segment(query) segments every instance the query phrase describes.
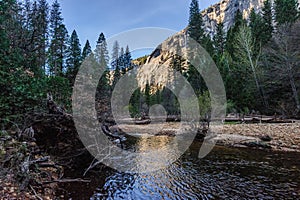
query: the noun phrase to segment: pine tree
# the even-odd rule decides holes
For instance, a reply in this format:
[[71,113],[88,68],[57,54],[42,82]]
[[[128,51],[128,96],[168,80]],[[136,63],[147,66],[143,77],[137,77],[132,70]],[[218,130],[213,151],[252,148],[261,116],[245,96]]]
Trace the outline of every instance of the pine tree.
[[260,48],[264,41],[265,35],[264,36],[264,31],[265,27],[264,26],[264,22],[262,16],[259,14],[255,13],[254,9],[252,9],[250,15],[250,21],[249,26],[251,30],[251,37],[253,40],[254,45],[255,43],[255,50],[257,53],[260,49]]
[[287,23],[294,23],[299,17],[298,5],[298,1],[296,0],[275,0],[275,19],[278,24],[279,25]]
[[105,37],[103,33],[101,33],[98,38],[95,52],[95,56],[96,60],[100,65],[102,67],[106,69],[108,68],[109,58],[107,47],[107,45]]
[[112,48],[111,63],[111,69],[116,70],[118,68],[119,70],[119,53],[120,47],[118,41],[115,41]]
[[48,4],[46,0],[39,0],[38,3],[38,19],[37,17],[38,25],[37,31],[38,33],[38,63],[41,68],[43,68],[44,73],[46,70],[46,61],[47,57],[46,52],[48,36],[48,28],[49,22],[48,15],[49,9]]
[[94,56],[96,61],[102,69],[104,72],[100,80],[100,81],[99,85],[101,89],[98,91],[101,96],[105,96],[106,97],[110,96],[111,90],[110,82],[111,78],[109,73],[109,69],[108,65],[109,61],[109,57],[108,53],[106,40],[104,34],[102,33],[101,32],[97,41],[95,52]]
[[228,30],[226,38],[226,46],[225,44],[226,51],[230,54],[228,55],[232,56],[234,60],[234,58],[233,53],[234,55],[234,49],[233,45],[236,35],[238,32],[240,28],[240,26],[246,23],[240,10],[237,10],[234,21],[234,25]]
[[50,20],[50,26],[51,40],[49,49],[48,54],[48,58],[49,72],[51,75],[62,76],[64,72],[64,65],[67,46],[68,37],[68,33],[66,28],[64,24],[63,23],[63,19],[61,16],[60,5],[57,0],[55,0],[52,6]]
[[63,19],[61,15],[60,5],[57,0],[55,0],[52,5],[52,8],[50,14],[50,33],[53,38],[54,36],[56,31],[63,22]]
[[265,0],[264,3],[264,5],[262,9],[263,27],[263,31],[262,35],[263,35],[262,43],[264,44],[268,42],[272,37],[273,31],[274,33],[273,20],[272,5],[270,0]]
[[83,49],[82,54],[82,60],[83,60],[92,53],[92,50],[90,45],[89,40],[87,40]]
[[69,43],[68,46],[66,58],[67,74],[67,76],[71,84],[73,84],[75,79],[75,77],[80,67],[82,61],[81,52],[81,47],[78,36],[75,30],[72,33],[68,43]]
[[63,76],[63,75],[65,71],[65,60],[67,47],[68,37],[68,32],[65,26],[65,25],[62,24],[56,29],[55,34],[51,41],[49,49],[49,55],[48,59],[49,69],[49,73],[52,75],[59,76]]
[[175,50],[174,54],[172,55],[172,59],[170,65],[171,68],[180,73],[182,73],[182,65],[183,59],[181,53],[180,45],[178,41],[175,44],[176,49]]
[[224,53],[225,49],[226,39],[226,35],[224,30],[224,26],[223,22],[219,22],[217,25],[216,29],[216,33],[214,37],[213,36],[213,41],[215,52],[218,55],[220,55]]
[[125,68],[130,68],[131,66],[132,58],[131,57],[131,53],[129,49],[129,47],[127,44],[124,56],[124,64]]
[[124,49],[122,46],[120,49],[118,62],[120,67],[121,73],[124,74],[126,73],[125,60],[125,56]]
[[193,38],[195,41],[201,44],[204,36],[203,23],[202,15],[201,14],[199,8],[198,0],[192,0],[191,4],[190,5],[189,17],[188,32],[189,37]]
[[39,0],[38,4],[36,0],[31,6],[30,1],[26,2],[24,6],[27,13],[25,16],[26,20],[27,38],[28,42],[26,43],[28,44],[26,48],[27,54],[26,52],[27,57],[25,59],[27,63],[26,65],[30,66],[31,70],[37,75],[41,76],[45,73],[46,61],[46,53],[47,43],[48,35],[47,37],[48,25],[48,3],[44,0]]
[[111,65],[111,69],[114,70],[113,75],[113,87],[115,86],[119,79],[121,75],[120,70],[119,55],[119,51],[120,49],[118,41],[115,41],[112,48],[112,53],[111,60],[112,58]]

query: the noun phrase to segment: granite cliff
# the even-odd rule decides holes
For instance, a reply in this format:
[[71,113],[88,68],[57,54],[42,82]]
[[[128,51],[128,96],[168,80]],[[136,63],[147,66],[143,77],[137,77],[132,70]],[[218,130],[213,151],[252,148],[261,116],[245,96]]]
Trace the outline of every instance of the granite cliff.
[[241,11],[245,19],[248,19],[250,15],[251,10],[253,9],[257,12],[260,12],[263,6],[265,0],[223,0],[218,3],[209,7],[201,12],[203,17],[205,31],[212,36],[215,32],[216,26],[218,22],[223,22],[225,31],[226,31],[233,25],[235,16],[235,13],[239,10]]
[[[137,77],[139,85],[143,89],[146,84],[152,84],[156,87],[160,88],[164,86],[168,81],[173,79],[169,69],[163,69],[162,65],[166,66],[170,66],[173,56],[173,52],[177,45],[184,49],[186,42],[187,29],[184,29],[172,37],[167,39],[153,51],[153,53],[147,58],[146,65],[138,67],[137,73]],[[244,19],[249,19],[250,13],[253,8],[257,13],[262,11],[263,6],[265,0],[223,0],[211,6],[201,12],[203,17],[204,25],[205,32],[212,37],[216,31],[216,26],[219,21],[224,22],[224,30],[227,31],[234,24],[234,20],[237,10],[240,10],[243,15]],[[185,71],[188,66],[186,62],[182,62],[182,70]],[[161,71],[158,73],[154,72]]]
[[[250,14],[252,7],[257,13],[262,11],[261,10],[265,0],[223,0],[211,6],[201,12],[203,16],[203,20],[205,25],[204,27],[206,32],[212,36],[215,32],[217,23],[220,21],[224,23],[224,28],[226,32],[233,24],[234,22],[235,13],[239,10],[242,12],[245,19],[249,19]],[[275,0],[270,1],[273,3],[274,1]],[[300,0],[298,0],[298,1],[300,5]]]

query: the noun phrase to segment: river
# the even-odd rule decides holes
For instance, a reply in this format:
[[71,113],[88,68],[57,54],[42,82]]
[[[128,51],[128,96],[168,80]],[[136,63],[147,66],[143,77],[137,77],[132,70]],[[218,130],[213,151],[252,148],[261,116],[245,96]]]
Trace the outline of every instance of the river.
[[[149,173],[135,174],[137,173],[121,173],[106,167],[97,172],[90,173],[91,183],[75,183],[61,184],[61,186],[66,192],[65,197],[76,199],[300,199],[300,153],[288,153],[249,149],[231,148],[216,146],[210,154],[202,159],[198,159],[198,152],[201,145],[201,141],[194,141],[188,150],[175,162],[163,169]],[[151,139],[147,139],[148,146],[156,148],[160,148],[165,141],[167,137],[161,136]],[[134,146],[138,149],[142,145],[143,137],[134,142]]]

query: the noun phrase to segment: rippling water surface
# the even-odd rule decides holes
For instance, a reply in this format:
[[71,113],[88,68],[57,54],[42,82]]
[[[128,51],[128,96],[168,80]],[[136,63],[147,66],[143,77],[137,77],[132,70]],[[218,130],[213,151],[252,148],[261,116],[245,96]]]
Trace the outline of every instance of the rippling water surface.
[[[151,173],[140,174],[120,173],[110,169],[102,171],[98,174],[93,175],[96,180],[88,185],[77,185],[72,188],[72,185],[68,185],[69,195],[75,199],[300,199],[300,154],[292,153],[278,153],[249,149],[236,149],[221,147],[215,147],[211,153],[203,159],[197,158],[201,142],[194,142],[186,153],[182,157],[172,164],[165,168]],[[149,148],[161,148],[168,138],[164,137],[157,137],[152,139],[147,138],[147,145],[144,144],[144,139],[142,138],[136,142],[136,147],[137,151]]]

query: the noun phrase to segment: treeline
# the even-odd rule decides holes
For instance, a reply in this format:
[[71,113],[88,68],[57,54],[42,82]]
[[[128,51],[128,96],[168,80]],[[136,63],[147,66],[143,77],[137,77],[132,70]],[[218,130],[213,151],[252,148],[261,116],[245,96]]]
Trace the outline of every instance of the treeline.
[[[225,33],[223,22],[218,23],[216,33],[212,40],[203,30],[204,25],[197,0],[192,0],[190,7],[190,14],[188,30],[188,35],[198,42],[210,53],[218,67],[222,76],[226,89],[228,104],[228,112],[239,112],[248,113],[254,111],[266,114],[281,114],[287,116],[299,116],[300,107],[299,98],[300,76],[300,33],[299,6],[297,0],[275,0],[273,6],[270,0],[265,1],[261,12],[257,13],[252,9],[249,20],[243,19],[243,14],[238,10],[235,16],[235,21],[233,26]],[[195,70],[194,66],[190,66],[186,74],[188,79],[199,96],[207,93],[207,88],[203,80]],[[181,61],[178,59],[179,66]]]
[[[90,43],[87,39],[82,49],[77,33],[74,29],[70,36],[63,21],[62,12],[59,2],[55,0],[51,6],[45,0],[29,1],[6,0],[0,2],[0,78],[0,116],[1,122],[10,120],[15,121],[25,113],[42,110],[46,104],[45,100],[48,92],[51,92],[55,100],[64,105],[66,109],[70,109],[72,88],[78,70],[85,58],[89,56],[94,56],[97,62],[109,69],[110,61],[105,37],[103,33],[100,34],[97,42],[95,51],[92,51]],[[116,41],[112,55],[114,62],[111,63],[115,71],[120,71],[124,74],[131,66],[131,58],[129,47],[124,48],[120,48]],[[110,87],[109,80],[114,80],[118,73],[110,73],[108,69],[104,80],[106,87]]]

